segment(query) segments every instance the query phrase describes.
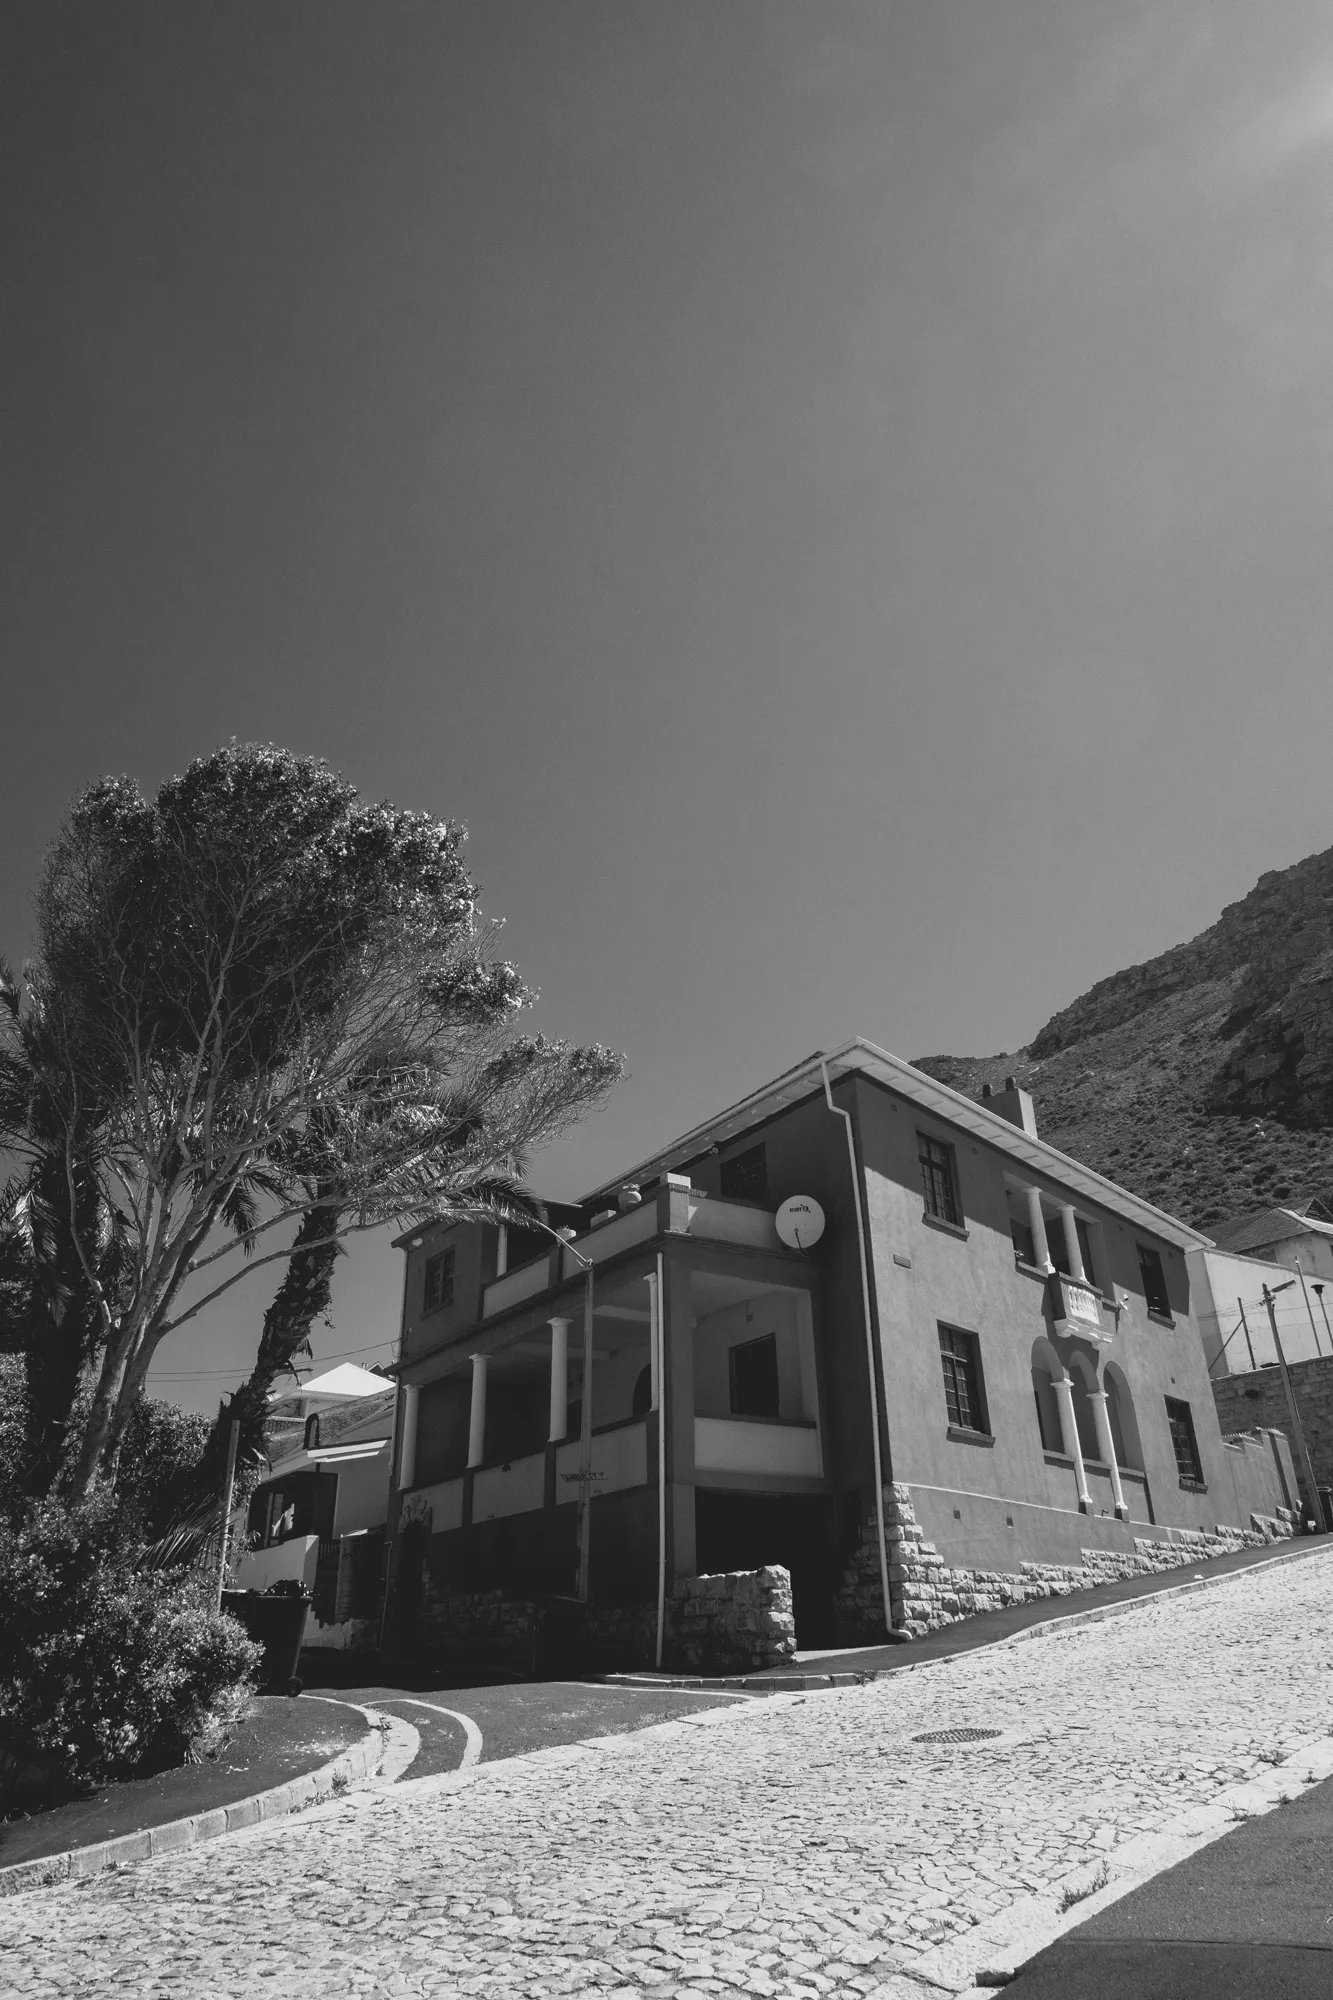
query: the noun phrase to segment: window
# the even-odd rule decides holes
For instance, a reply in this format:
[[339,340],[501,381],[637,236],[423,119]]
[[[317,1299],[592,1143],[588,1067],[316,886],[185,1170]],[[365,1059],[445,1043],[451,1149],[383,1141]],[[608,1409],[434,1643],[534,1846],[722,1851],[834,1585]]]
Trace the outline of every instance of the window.
[[305,1422],[303,1449],[308,1450],[320,1448],[320,1416],[316,1413],[308,1416]]
[[779,1414],[779,1397],[776,1334],[770,1334],[759,1339],[746,1342],[732,1348],[729,1353],[730,1401],[732,1414],[740,1416],[777,1418]]
[[631,1414],[636,1417],[647,1414],[652,1409],[652,1368],[651,1363],[642,1368],[636,1379],[632,1395]]
[[1031,1267],[1036,1265],[1035,1247],[1031,1230],[1027,1224],[1011,1217],[1010,1228],[1016,1261]]
[[983,1396],[978,1342],[975,1334],[940,1324],[939,1333],[947,1415],[950,1426],[982,1433],[989,1432]]
[[1081,1216],[1076,1218],[1076,1226],[1085,1276],[1090,1285],[1096,1286],[1098,1282],[1092,1251],[1091,1235],[1088,1223]]
[[451,1248],[428,1259],[424,1268],[424,1290],[423,1311],[429,1313],[452,1304],[454,1297],[454,1274],[455,1250]]
[[1185,1401],[1165,1398],[1165,1407],[1180,1480],[1183,1485],[1203,1485],[1203,1477],[1190,1405]]
[[768,1187],[765,1145],[761,1143],[720,1162],[720,1191],[723,1198],[768,1206]]
[[1160,1253],[1155,1249],[1138,1243],[1137,1249],[1140,1270],[1148,1311],[1170,1318],[1170,1305]]
[[925,1134],[918,1133],[919,1154],[926,1215],[956,1226],[962,1226],[962,1216],[957,1196],[952,1147]]

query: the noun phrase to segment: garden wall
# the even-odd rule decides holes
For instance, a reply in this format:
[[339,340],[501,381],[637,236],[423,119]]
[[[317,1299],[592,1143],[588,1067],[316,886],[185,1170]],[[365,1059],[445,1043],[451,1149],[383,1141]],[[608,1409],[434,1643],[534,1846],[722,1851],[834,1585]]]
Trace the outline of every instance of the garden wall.
[[[580,1606],[567,1599],[513,1599],[498,1591],[465,1594],[440,1592],[432,1584],[428,1567],[422,1579],[413,1652],[434,1661],[473,1659],[511,1663],[529,1671],[554,1671],[577,1663],[603,1671],[653,1668],[656,1654],[656,1606]],[[663,1665],[669,1669],[711,1673],[756,1671],[788,1661],[796,1647],[790,1578],[785,1568],[772,1566],[755,1571],[732,1572],[688,1578],[666,1605]]]

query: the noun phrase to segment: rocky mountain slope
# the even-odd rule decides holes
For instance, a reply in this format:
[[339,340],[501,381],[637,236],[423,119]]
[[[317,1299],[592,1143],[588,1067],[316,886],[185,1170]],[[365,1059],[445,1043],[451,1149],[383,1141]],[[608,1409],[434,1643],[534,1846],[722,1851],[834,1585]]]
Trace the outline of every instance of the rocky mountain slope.
[[1260,878],[1254,889],[1193,940],[1101,981],[1046,1023],[1026,1049],[986,1058],[940,1056],[916,1059],[917,1067],[973,1097],[1010,1074],[1033,1094],[1041,1136],[1129,1188],[1201,1228],[1223,1217],[1311,1196],[1333,1201],[1333,854],[1332,849]]

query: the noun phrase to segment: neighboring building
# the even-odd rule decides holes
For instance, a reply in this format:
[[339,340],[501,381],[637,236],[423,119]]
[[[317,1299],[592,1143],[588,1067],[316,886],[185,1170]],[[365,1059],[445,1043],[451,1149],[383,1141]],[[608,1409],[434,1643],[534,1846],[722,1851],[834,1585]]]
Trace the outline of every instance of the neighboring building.
[[[1047,1145],[1036,1134],[1030,1097],[1016,1088],[976,1103],[862,1040],[812,1058],[549,1221],[576,1230],[573,1244],[478,1225],[426,1226],[399,1239],[406,1261],[391,1529],[400,1538],[396,1625],[409,1637],[424,1594],[437,1605],[491,1589],[518,1600],[575,1589],[581,1399],[592,1401],[591,1601],[610,1610],[675,1597],[695,1574],[783,1564],[792,1572],[798,1642],[812,1647],[884,1630],[882,1592],[868,1629],[856,1585],[879,1542],[885,1489],[893,1483],[890,1540],[911,1515],[946,1563],[1014,1574],[1024,1561],[1076,1565],[1086,1550],[1131,1556],[1137,1538],[1250,1526],[1294,1498],[1283,1439],[1224,1444],[1214,1407],[1185,1257],[1209,1240]],[[808,1252],[780,1239],[774,1211],[791,1196],[813,1197],[828,1222]],[[582,1380],[583,1259],[596,1271],[592,1382]],[[903,1622],[901,1549],[889,1548],[893,1623]]]
[[315,1647],[359,1647],[378,1642],[383,1593],[383,1560],[396,1387],[381,1374],[345,1363],[292,1389],[273,1391],[266,1429],[272,1439],[270,1471],[251,1497],[243,1531],[248,1548],[236,1565],[235,1588],[264,1590],[282,1580],[299,1580],[313,1596],[306,1644]]
[[[1216,1226],[1217,1247],[1191,1251],[1189,1261],[1198,1301],[1200,1326],[1222,1429],[1230,1432],[1255,1425],[1276,1426],[1291,1434],[1294,1428],[1279,1367],[1273,1325],[1290,1370],[1291,1385],[1314,1476],[1314,1492],[1298,1447],[1293,1455],[1302,1498],[1330,1528],[1333,1523],[1333,1383],[1333,1228],[1319,1202],[1270,1210]],[[1265,1301],[1265,1289],[1272,1295],[1272,1319]]]

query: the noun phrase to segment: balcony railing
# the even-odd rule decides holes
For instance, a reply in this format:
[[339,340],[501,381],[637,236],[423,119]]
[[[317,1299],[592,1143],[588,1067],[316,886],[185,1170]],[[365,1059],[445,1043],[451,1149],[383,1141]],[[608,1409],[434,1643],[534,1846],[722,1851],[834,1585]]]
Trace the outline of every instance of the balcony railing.
[[818,1429],[812,1421],[784,1422],[695,1416],[695,1472],[756,1473],[779,1477],[821,1478],[823,1467]]

